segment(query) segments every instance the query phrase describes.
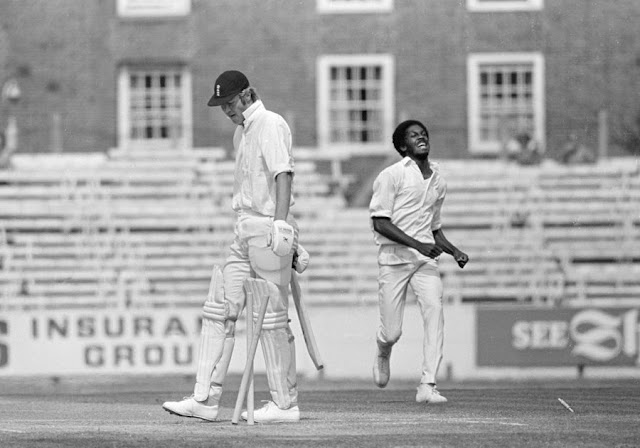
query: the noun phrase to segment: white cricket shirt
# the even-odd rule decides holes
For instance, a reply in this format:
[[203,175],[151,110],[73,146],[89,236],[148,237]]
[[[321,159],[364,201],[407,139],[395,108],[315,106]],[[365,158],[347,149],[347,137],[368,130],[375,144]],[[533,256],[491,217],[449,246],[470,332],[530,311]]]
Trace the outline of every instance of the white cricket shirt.
[[[370,203],[370,217],[389,217],[391,222],[409,236],[423,243],[434,243],[433,230],[441,229],[441,209],[446,193],[446,183],[439,170],[439,164],[429,161],[433,174],[425,180],[418,166],[410,157],[406,157],[385,169],[377,176],[373,186],[373,196]],[[374,238],[377,244],[382,246],[386,245],[403,246],[385,237],[374,231]]]
[[[243,112],[245,119],[243,125],[237,127],[233,138],[233,142],[236,153],[235,175],[232,202],[232,207],[236,212],[251,211],[267,216],[274,216],[276,203],[276,176],[283,172],[294,172],[294,161],[292,153],[292,141],[290,129],[285,120],[279,115],[266,109],[262,102],[258,100]],[[290,202],[293,206],[293,187]]]

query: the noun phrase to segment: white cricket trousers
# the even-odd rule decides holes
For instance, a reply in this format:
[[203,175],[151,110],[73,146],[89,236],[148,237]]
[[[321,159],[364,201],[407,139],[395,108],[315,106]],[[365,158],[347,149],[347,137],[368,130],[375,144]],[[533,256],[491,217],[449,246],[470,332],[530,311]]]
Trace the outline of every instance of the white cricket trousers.
[[444,327],[444,319],[442,299],[443,295],[443,285],[436,262],[431,260],[420,260],[400,264],[386,265],[379,264],[379,297],[380,325],[377,335],[378,340],[383,344],[392,345],[396,343],[402,334],[402,326],[407,293],[407,288],[411,285],[420,308],[423,325],[424,336],[423,341],[423,357],[421,383],[436,383],[436,376],[443,357]]
[[[288,290],[292,267],[293,254],[278,258],[267,245],[267,236],[270,232],[273,218],[253,213],[239,213],[235,231],[235,238],[225,263],[223,271],[225,298],[228,319],[237,320],[245,306],[244,281],[250,277],[262,278],[276,285],[279,292],[279,297],[271,297],[266,308],[266,320],[277,317],[281,326],[272,330],[263,329],[261,338],[269,385],[273,401],[281,408],[285,409],[297,402],[297,380],[294,337],[288,323]],[[287,221],[295,228],[297,238],[297,224],[291,216]]]
[[[279,257],[281,265],[273,266],[269,272],[255,272],[255,266],[252,259],[254,255],[249,246],[262,246],[253,248],[257,256],[261,250],[263,256],[271,253],[271,249],[267,247],[266,241],[274,218],[254,213],[244,212],[238,215],[235,231],[235,237],[230,249],[223,269],[225,298],[229,309],[227,317],[236,320],[240,315],[245,305],[244,280],[250,277],[263,278],[277,284],[281,294],[278,300],[270,300],[267,309],[268,314],[280,312],[288,310],[288,290],[289,284],[288,280],[282,283],[273,279],[271,274],[285,270],[287,280],[290,275],[293,256]],[[293,226],[297,234],[297,224],[293,218],[286,220]],[[279,258],[271,254],[274,259]]]

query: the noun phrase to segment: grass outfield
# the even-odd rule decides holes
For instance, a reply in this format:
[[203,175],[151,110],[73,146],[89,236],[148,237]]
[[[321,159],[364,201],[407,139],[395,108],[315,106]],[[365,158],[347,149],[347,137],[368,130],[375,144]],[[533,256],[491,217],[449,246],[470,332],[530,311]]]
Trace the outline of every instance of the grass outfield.
[[[636,381],[599,382],[586,380],[549,383],[444,383],[439,387],[450,403],[434,406],[414,403],[415,383],[392,381],[387,389],[378,390],[368,381],[301,381],[300,394],[302,420],[298,423],[249,426],[243,423],[235,426],[230,423],[240,378],[231,377],[222,402],[221,421],[216,423],[176,417],[162,410],[162,401],[178,399],[190,393],[192,378],[182,376],[167,378],[95,378],[90,381],[79,379],[0,379],[0,447],[73,447],[169,447],[417,447],[572,447],[616,447],[640,445],[640,383]],[[256,377],[256,402],[266,398],[264,377]],[[557,399],[563,398],[576,412],[570,413]]]

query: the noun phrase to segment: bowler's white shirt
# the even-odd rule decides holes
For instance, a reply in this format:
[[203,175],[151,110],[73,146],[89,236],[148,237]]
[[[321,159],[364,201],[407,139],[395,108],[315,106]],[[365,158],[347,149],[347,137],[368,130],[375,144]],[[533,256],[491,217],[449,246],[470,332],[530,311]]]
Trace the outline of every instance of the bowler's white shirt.
[[[439,170],[439,165],[434,162],[428,162],[433,172],[429,179],[424,179],[419,167],[411,158],[405,157],[400,161],[386,168],[377,176],[373,186],[373,196],[370,203],[370,217],[386,217],[401,230],[409,236],[423,243],[434,243],[433,231],[441,228],[441,209],[446,193],[446,183]],[[377,244],[382,246],[387,245],[402,246],[374,231],[374,238]]]
[[[233,138],[233,142],[236,153],[235,175],[232,202],[232,207],[236,212],[251,211],[267,216],[274,216],[276,203],[276,184],[275,179],[278,174],[285,172],[294,172],[294,161],[292,153],[292,141],[290,129],[285,120],[279,115],[266,109],[262,102],[258,100],[244,111],[243,115],[245,119],[243,125],[237,127]],[[293,191],[289,205],[293,205]]]

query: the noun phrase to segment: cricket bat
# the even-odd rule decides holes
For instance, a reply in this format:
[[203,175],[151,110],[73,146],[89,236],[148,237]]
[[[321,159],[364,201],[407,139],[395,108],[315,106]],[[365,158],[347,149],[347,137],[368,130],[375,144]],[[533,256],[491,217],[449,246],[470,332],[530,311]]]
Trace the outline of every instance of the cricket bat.
[[315,339],[306,307],[302,299],[301,289],[297,277],[297,273],[293,270],[290,283],[293,299],[295,304],[298,317],[302,330],[308,352],[317,370],[321,370],[324,366]]

